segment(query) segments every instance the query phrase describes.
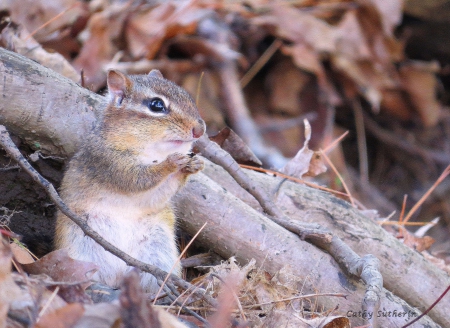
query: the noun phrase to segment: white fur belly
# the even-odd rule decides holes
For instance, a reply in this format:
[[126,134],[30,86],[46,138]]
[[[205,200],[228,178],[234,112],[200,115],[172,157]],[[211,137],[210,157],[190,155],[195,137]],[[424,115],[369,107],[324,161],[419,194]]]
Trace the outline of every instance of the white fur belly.
[[[175,240],[175,235],[172,227],[159,217],[160,213],[149,216],[144,216],[139,219],[127,217],[126,213],[119,211],[118,216],[110,217],[111,211],[106,214],[97,211],[89,215],[88,224],[108,241],[129,255],[143,262],[154,265],[166,271],[170,270],[177,259],[178,253]],[[72,242],[68,246],[70,255],[77,259],[96,263],[100,268],[93,278],[112,287],[119,287],[124,275],[133,268],[128,266],[121,260],[114,255],[106,251],[89,237],[85,236],[81,229],[76,227],[77,231],[73,236]],[[156,292],[159,288],[154,277],[144,272],[141,277],[141,284],[146,292]],[[179,274],[179,265],[172,273]]]

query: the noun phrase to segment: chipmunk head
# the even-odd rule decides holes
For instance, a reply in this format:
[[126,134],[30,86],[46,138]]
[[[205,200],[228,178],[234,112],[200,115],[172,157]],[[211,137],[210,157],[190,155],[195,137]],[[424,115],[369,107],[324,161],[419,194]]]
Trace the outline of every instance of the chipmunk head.
[[190,151],[193,142],[204,134],[205,125],[191,96],[182,88],[164,78],[159,70],[152,70],[148,75],[134,75],[128,76],[116,70],[109,70],[107,77],[107,81],[109,93],[109,104],[105,111],[104,118],[102,123],[104,136],[111,146],[118,150],[128,151],[137,156],[146,164],[161,162],[170,154],[175,152],[186,153]]

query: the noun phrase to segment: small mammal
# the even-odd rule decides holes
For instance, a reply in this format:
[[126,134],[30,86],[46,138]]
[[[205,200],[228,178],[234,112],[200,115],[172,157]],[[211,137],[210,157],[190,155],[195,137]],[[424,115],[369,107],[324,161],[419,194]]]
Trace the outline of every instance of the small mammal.
[[[109,101],[96,127],[70,161],[62,182],[60,193],[63,200],[78,215],[86,217],[89,226],[111,243],[131,256],[169,271],[179,256],[175,238],[175,215],[169,200],[184,184],[188,176],[203,169],[203,162],[199,157],[189,155],[193,142],[204,134],[206,124],[200,117],[192,97],[182,88],[164,78],[158,70],[153,70],[147,75],[127,75],[112,69],[107,76]],[[123,277],[131,268],[118,258],[106,251],[92,239],[84,234],[81,229],[62,213],[58,211],[56,226],[55,247],[68,249],[69,255],[75,259],[97,263],[100,269],[93,278],[112,287],[119,287]],[[141,273],[141,284],[146,292],[155,293],[159,288],[154,277],[147,273]],[[178,265],[172,273],[179,274],[181,269]]]

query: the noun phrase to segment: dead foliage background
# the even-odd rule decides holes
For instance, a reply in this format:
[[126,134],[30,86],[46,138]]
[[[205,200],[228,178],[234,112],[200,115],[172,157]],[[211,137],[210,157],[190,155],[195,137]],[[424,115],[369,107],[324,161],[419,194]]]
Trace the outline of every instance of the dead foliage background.
[[[309,149],[326,149],[334,139],[348,129],[349,135],[328,155],[354,197],[365,208],[377,210],[381,216],[397,221],[406,194],[406,210],[415,205],[450,163],[449,72],[450,51],[444,31],[448,30],[448,1],[316,0],[290,1],[146,1],[0,0],[1,45],[47,66],[95,92],[104,92],[107,68],[116,68],[128,73],[146,73],[153,68],[160,69],[165,76],[186,88],[197,100],[200,111],[207,124],[209,135],[215,135],[228,124],[246,142],[265,167],[287,171],[289,159],[295,156],[304,143],[304,118],[310,119],[312,133]],[[0,284],[14,290],[17,300],[32,303],[36,311],[30,316],[40,327],[70,327],[89,310],[92,320],[106,320],[111,328],[119,318],[111,319],[111,307],[100,310],[86,309],[65,302],[85,302],[84,285],[92,268],[72,264],[65,255],[58,254],[68,270],[85,270],[72,281],[67,281],[68,273],[56,276],[41,267],[37,272],[48,276],[35,279],[15,277],[32,288],[27,294],[8,283],[10,275],[0,272]],[[55,212],[41,189],[30,186],[27,194],[10,181],[31,181],[2,155],[1,160],[0,203],[3,223],[24,236],[23,240],[38,256],[47,253],[52,234],[48,221]],[[239,268],[232,262],[212,269],[240,272],[230,284],[239,285],[233,292],[242,304],[236,316],[259,326],[274,327],[288,325],[300,327],[301,323],[286,322],[289,310],[301,318],[301,299],[287,307],[283,304],[253,305],[291,296],[288,284],[283,284],[250,266]],[[445,179],[412,217],[411,221],[429,222],[439,216],[439,222],[427,230],[410,227],[386,226],[413,248],[421,251],[448,272],[449,252],[449,183]],[[63,161],[34,152],[36,167],[57,186],[61,178]],[[320,183],[345,192],[343,185],[332,170],[315,178]],[[3,245],[0,261],[9,261],[9,245]],[[144,320],[158,320],[158,315],[145,308]],[[201,282],[209,281],[209,288],[218,288],[219,282],[210,276]],[[7,325],[15,328],[13,311],[7,320]],[[0,297],[0,323],[6,312]],[[22,249],[12,246],[18,263]],[[229,148],[236,148],[227,133]],[[121,302],[123,314],[127,300]],[[24,271],[35,272],[24,265]],[[133,291],[131,277],[127,282]]]

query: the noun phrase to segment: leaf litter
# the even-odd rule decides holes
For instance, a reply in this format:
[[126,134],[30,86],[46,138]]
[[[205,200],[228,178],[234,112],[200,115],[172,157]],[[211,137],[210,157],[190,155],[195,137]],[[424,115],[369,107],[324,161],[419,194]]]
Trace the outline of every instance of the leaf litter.
[[[204,71],[209,82],[200,90],[210,92],[199,105],[203,117],[212,117],[208,125],[222,129],[226,119],[221,112],[220,103],[213,101],[221,97],[214,60],[218,58],[238,59],[240,67],[246,69],[257,53],[255,45],[266,39],[283,40],[272,65],[266,67],[266,85],[259,85],[254,80],[246,89],[252,115],[263,117],[270,123],[279,118],[282,123],[297,118],[317,106],[317,100],[299,96],[309,94],[312,82],[329,106],[339,106],[356,96],[365,99],[373,113],[388,114],[404,122],[417,120],[425,127],[437,127],[442,116],[442,105],[435,95],[440,81],[435,77],[441,68],[438,63],[406,60],[404,53],[404,41],[395,36],[395,29],[402,21],[403,1],[369,0],[355,4],[343,1],[321,1],[305,1],[304,5],[274,4],[258,1],[219,4],[199,1],[171,2],[150,4],[99,0],[86,3],[74,0],[42,1],[32,1],[28,7],[20,1],[9,1],[7,8],[12,23],[2,29],[1,44],[48,66],[79,83],[83,80],[77,77],[83,71],[85,86],[97,92],[105,86],[105,68],[120,63],[134,64],[138,62],[169,67],[178,60],[187,59],[198,64],[188,66],[183,74],[169,70],[170,78],[192,90],[199,71]],[[27,264],[20,249],[12,245],[14,256],[31,277],[11,273],[11,248],[2,240],[0,258],[0,312],[0,324],[15,325],[7,315],[8,307],[13,311],[25,311],[24,317],[36,322],[36,326],[69,327],[78,322],[87,327],[97,320],[103,321],[104,327],[114,327],[121,318],[110,316],[121,308],[117,305],[105,304],[91,305],[84,293],[96,265],[71,260],[66,254],[54,252],[37,262]],[[235,274],[228,284],[235,285],[226,302],[235,294],[240,304],[241,314],[230,308],[220,310],[242,319],[242,314],[257,327],[279,327],[325,326],[324,317],[319,316],[313,300],[277,301],[296,296],[294,285],[302,284],[293,277],[285,278],[282,272],[273,277],[249,264],[241,268],[231,259],[220,266],[211,267],[211,273],[195,280],[208,282],[206,290],[217,298],[228,276]],[[314,143],[318,133],[325,131],[325,121],[312,122],[314,135],[307,126],[302,140],[300,123],[281,131],[271,132],[276,138],[295,141],[283,142],[287,154],[297,153],[280,171],[299,178],[321,174],[325,169],[320,153],[309,150],[309,142]],[[220,142],[224,147],[237,152],[236,156],[243,163],[259,161],[230,129]],[[419,251],[426,249],[434,242],[431,237],[416,237],[402,228],[405,243]],[[205,22],[223,26],[229,33],[219,34]],[[283,90],[279,81],[288,80],[297,89]],[[46,306],[46,301],[54,305],[37,321],[39,312]],[[277,64],[296,68],[294,76],[291,69],[280,70]],[[205,37],[208,33],[217,37],[216,44]],[[248,47],[247,59],[240,54],[241,48]],[[339,327],[348,325],[338,316]]]

